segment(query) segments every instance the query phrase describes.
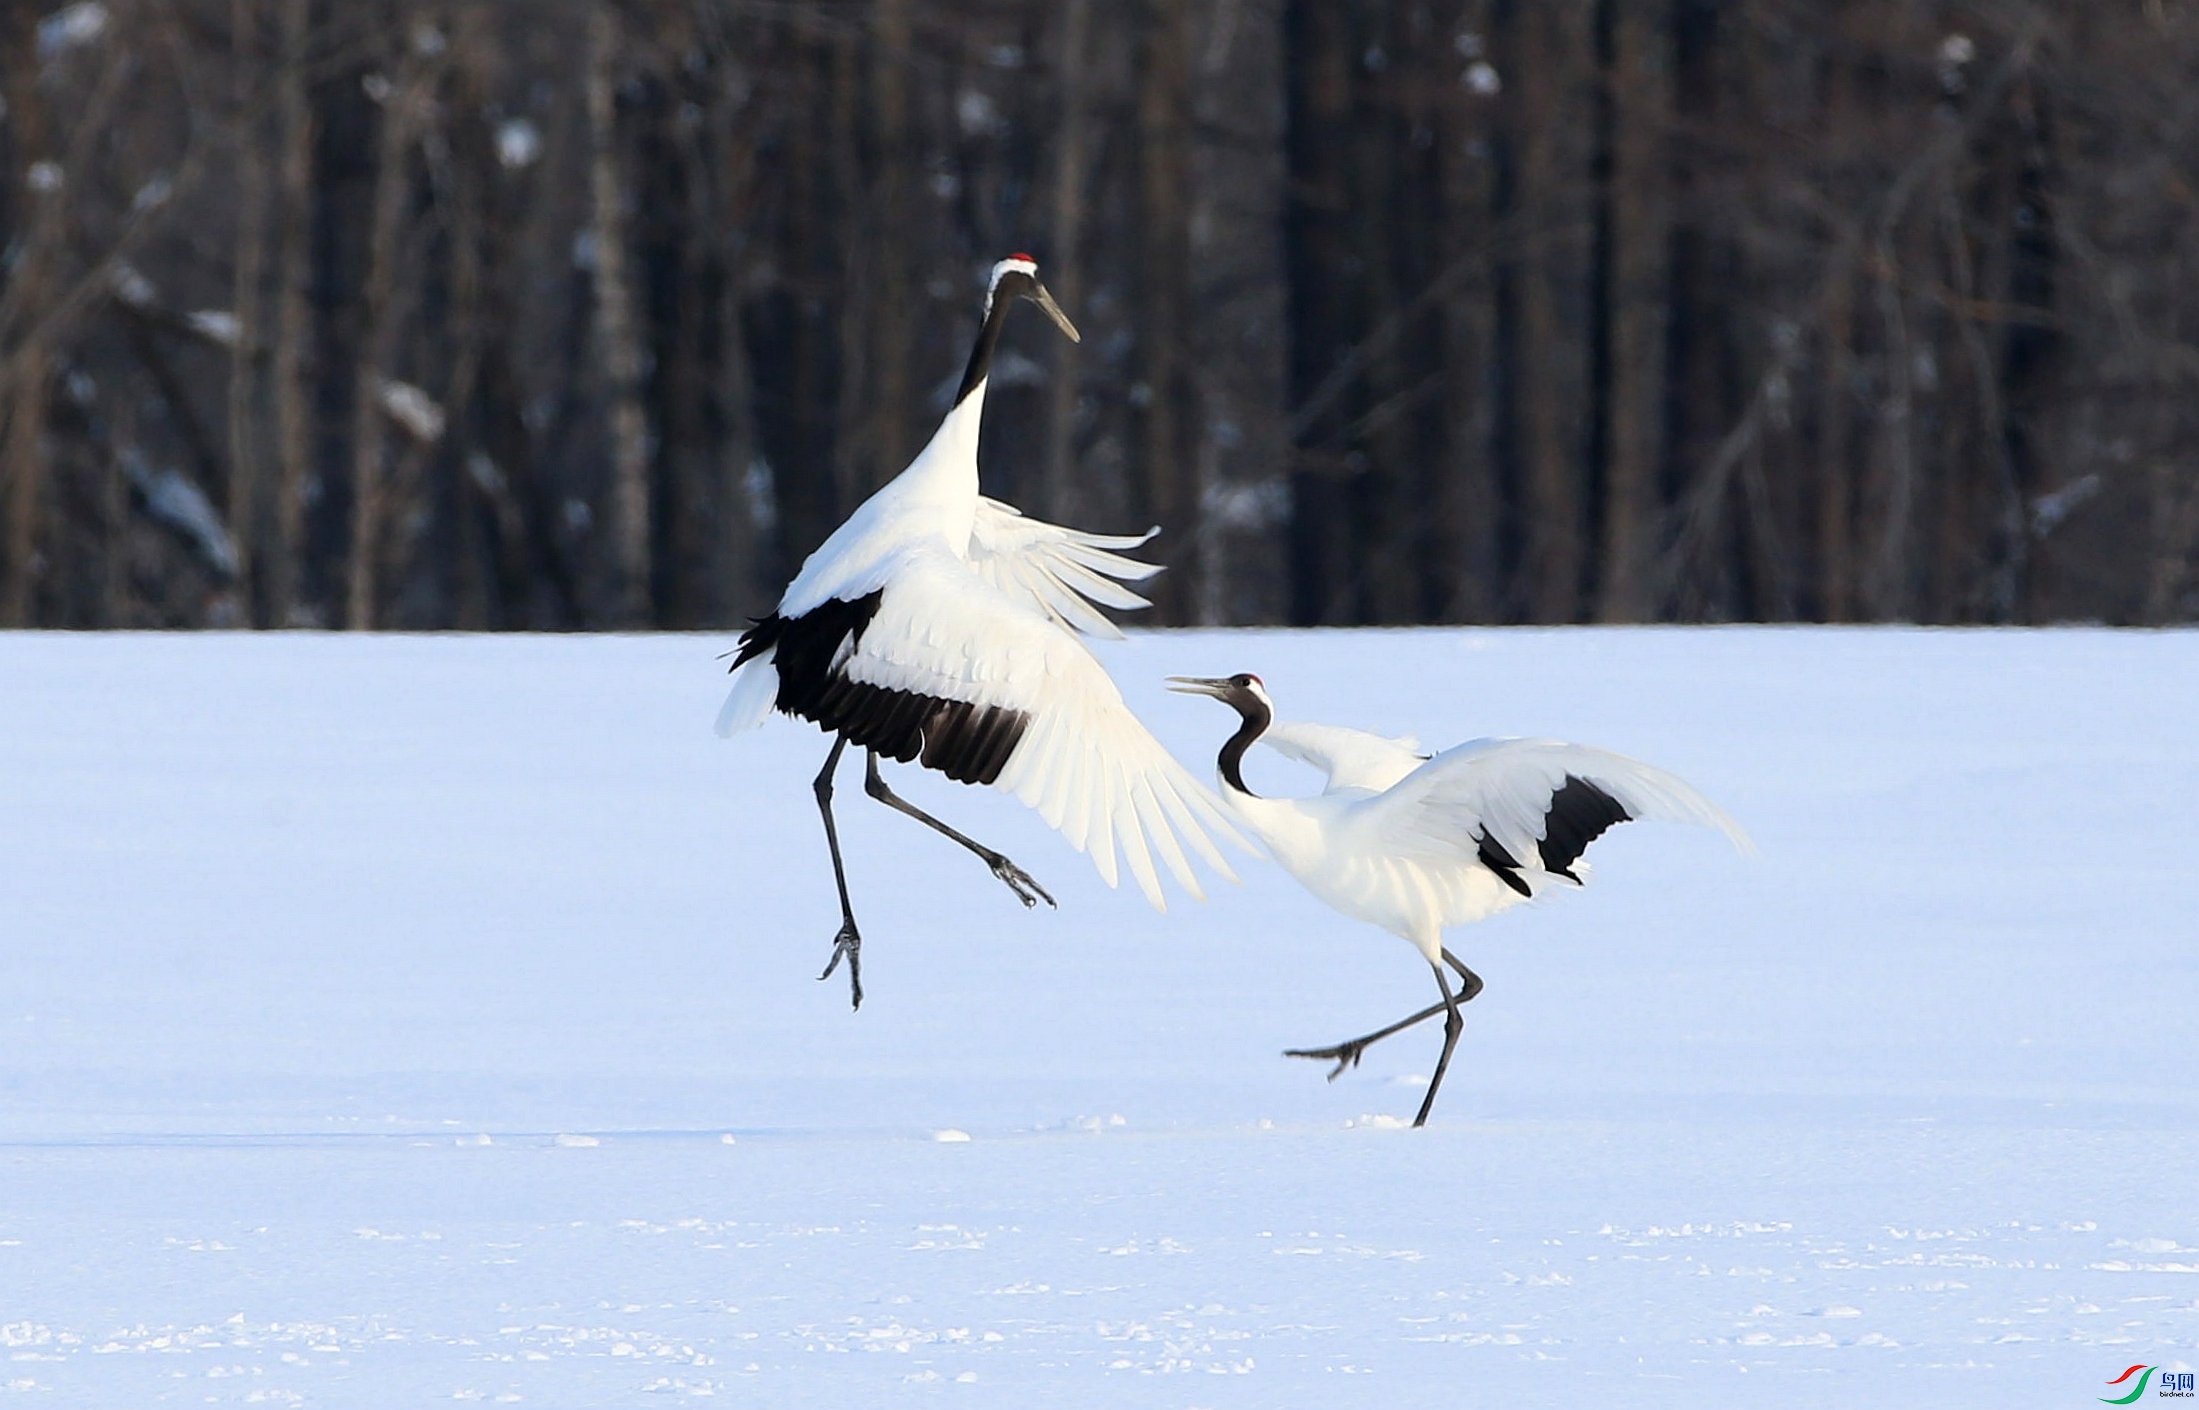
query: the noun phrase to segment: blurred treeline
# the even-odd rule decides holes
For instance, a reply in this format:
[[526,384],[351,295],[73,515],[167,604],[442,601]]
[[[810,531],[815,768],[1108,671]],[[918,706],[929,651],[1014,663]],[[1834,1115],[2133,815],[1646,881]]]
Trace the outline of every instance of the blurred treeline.
[[0,302],[0,624],[552,628],[725,626],[763,608],[806,552],[930,433],[965,353],[987,265],[1026,249],[1087,336],[1074,348],[1034,316],[1012,322],[987,411],[986,487],[1034,513],[1105,531],[1164,524],[1158,621],[1303,623],[1744,619],[2159,622],[2199,617],[2199,2],[2187,0],[89,0],[0,2],[5,287]]

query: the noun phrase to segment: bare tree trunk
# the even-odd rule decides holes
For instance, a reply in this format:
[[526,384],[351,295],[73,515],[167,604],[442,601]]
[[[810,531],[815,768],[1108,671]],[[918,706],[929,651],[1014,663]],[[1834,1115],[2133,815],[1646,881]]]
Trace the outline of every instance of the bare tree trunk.
[[1908,314],[1900,285],[1901,271],[1890,233],[1882,235],[1877,245],[1876,296],[1886,376],[1873,450],[1873,540],[1865,585],[1869,611],[1874,620],[1909,620],[1914,612],[1910,559],[1915,491],[1913,432],[1915,349],[1910,336]]
[[[1355,204],[1384,213],[1384,220],[1355,220],[1354,257],[1362,272],[1365,322],[1360,332],[1365,408],[1354,418],[1346,450],[1354,517],[1358,621],[1411,622],[1424,619],[1419,550],[1425,540],[1428,467],[1416,444],[1414,405],[1430,384],[1417,374],[1421,330],[1431,327],[1413,308],[1431,273],[1416,225],[1433,193],[1426,158],[1408,142],[1362,142],[1355,153]],[[1361,79],[1361,133],[1376,123],[1428,131],[1410,65],[1411,43],[1400,5],[1383,5],[1365,16],[1361,68],[1370,49],[1382,55],[1377,71]]]
[[100,607],[96,623],[107,630],[131,626],[128,541],[130,529],[129,487],[123,456],[136,445],[136,412],[132,401],[125,400],[116,408],[99,485],[101,496],[101,542]]
[[[16,351],[8,387],[7,426],[0,451],[6,458],[6,493],[0,509],[6,516],[4,577],[0,577],[0,625],[18,628],[35,625],[34,594],[42,565],[38,548],[50,468],[46,450],[46,402],[51,380],[50,361],[43,344],[35,341]],[[28,271],[17,269],[19,280]]]
[[1555,33],[1564,18],[1539,4],[1522,4],[1511,26],[1517,36],[1507,93],[1516,94],[1515,119],[1519,153],[1517,206],[1532,232],[1516,268],[1519,323],[1516,410],[1521,424],[1524,599],[1530,621],[1568,623],[1578,616],[1581,573],[1581,503],[1563,399],[1564,328],[1557,304],[1562,255],[1555,229],[1563,207],[1558,145],[1565,52]]
[[[1969,622],[2005,620],[2005,608],[1997,608],[1990,552],[1992,536],[1988,527],[1988,506],[1998,503],[2000,487],[2013,482],[2005,436],[2006,418],[1994,363],[1976,318],[1958,308],[1947,313],[1954,337],[1945,340],[1960,348],[1969,372],[1972,396],[1966,417],[1949,405],[1941,470],[1943,478],[1937,567],[1945,581],[1939,590],[1944,618]],[[1990,297],[1980,286],[1961,209],[1961,200],[1951,181],[1943,182],[1938,214],[1948,270],[1945,281],[1962,299],[1984,302]]]
[[1742,448],[1736,433],[1754,439],[1754,423],[1737,404],[1732,381],[1734,358],[1729,329],[1730,300],[1739,262],[1698,155],[1708,134],[1729,119],[1724,108],[1728,12],[1712,0],[1676,0],[1672,22],[1674,110],[1685,143],[1673,184],[1676,218],[1671,247],[1666,377],[1670,385],[1666,454],[1668,479],[1680,487],[1685,509],[1677,519],[1660,576],[1667,608],[1683,618],[1710,616],[1724,609],[1720,591],[1730,560],[1714,561],[1699,547],[1728,540],[1730,467]]
[[868,361],[869,476],[866,490],[899,471],[913,452],[911,436],[914,281],[910,271],[917,220],[910,197],[917,158],[910,130],[908,82],[912,60],[910,0],[874,0],[870,99],[872,195],[859,212],[847,213],[868,229],[870,355]]
[[1351,127],[1354,70],[1363,61],[1353,48],[1349,11],[1331,0],[1289,0],[1284,10],[1289,152],[1284,234],[1289,306],[1289,437],[1292,461],[1289,537],[1289,620],[1298,625],[1335,624],[1357,616],[1349,507],[1341,477],[1307,448],[1328,448],[1330,462],[1347,421],[1326,384],[1353,352],[1358,282],[1350,241],[1354,194]]
[[743,303],[731,290],[720,312],[721,351],[716,378],[718,441],[715,451],[720,511],[712,578],[718,624],[740,624],[746,615],[763,610],[756,603],[763,543],[750,480],[761,471],[751,405],[752,386]]
[[[432,502],[439,496],[451,518],[462,498],[454,479],[465,474],[462,456],[443,449],[452,424],[464,420],[474,399],[487,345],[481,185],[468,180],[453,167],[454,151],[446,115],[467,109],[463,82],[449,101],[435,97],[450,58],[471,48],[463,31],[456,42],[443,38],[423,91],[417,139],[439,208],[436,218],[444,236],[447,303],[440,326],[416,333],[413,360],[419,378],[440,364],[441,379],[432,385],[421,382],[440,410],[430,424],[414,416],[388,484],[394,523],[384,569],[404,602],[414,602],[412,618],[391,623],[399,627],[448,627],[454,619],[457,583],[448,548],[443,562],[430,561],[421,542],[436,519]],[[446,467],[453,478],[431,481],[430,469]],[[471,14],[460,21],[470,28]]]
[[390,498],[387,463],[389,415],[384,403],[385,392],[395,376],[394,362],[403,320],[398,303],[401,291],[414,287],[401,273],[411,193],[411,150],[416,116],[427,99],[423,68],[409,53],[400,63],[400,78],[383,102],[364,288],[360,361],[353,397],[353,460],[350,557],[348,566],[345,627],[360,632],[378,627]]
[[267,337],[264,292],[269,193],[264,149],[265,121],[257,119],[259,83],[268,66],[264,64],[260,0],[231,0],[233,97],[239,116],[236,138],[239,192],[233,278],[233,312],[238,328],[231,358],[228,392],[229,465],[226,488],[226,514],[236,551],[240,615],[245,626],[265,626],[268,620],[258,566],[263,473],[262,391],[266,376]]
[[651,518],[648,431],[642,400],[642,361],[640,331],[629,262],[626,188],[617,133],[616,89],[623,45],[617,9],[612,0],[601,0],[592,8],[586,94],[591,139],[590,167],[593,220],[597,333],[610,406],[612,461],[610,495],[615,624],[632,629],[651,621]]
[[[1196,370],[1200,535],[1198,620],[1211,624],[1273,621],[1282,603],[1284,481],[1275,478],[1286,469],[1286,343],[1280,318],[1286,310],[1279,222],[1286,206],[1284,108],[1276,101],[1283,84],[1283,7],[1251,0],[1213,0],[1196,8],[1202,15],[1193,103],[1192,328],[1188,354]],[[1096,266],[1106,246],[1095,239],[1087,247]],[[1418,463],[1433,468],[1440,459],[1432,448]],[[1097,373],[1100,363],[1087,352],[1081,365]],[[1098,419],[1085,409],[1078,419],[1087,426]]]
[[1598,143],[1604,165],[1598,224],[1602,324],[1591,382],[1599,423],[1602,525],[1596,618],[1605,622],[1644,622],[1656,614],[1649,582],[1655,547],[1656,474],[1663,452],[1665,307],[1669,232],[1663,192],[1663,140],[1668,104],[1664,75],[1670,72],[1653,21],[1640,5],[1600,0],[1596,20],[1601,79]]
[[19,249],[0,301],[0,414],[6,415],[6,431],[0,438],[0,596],[0,627],[27,627],[35,624],[35,597],[41,572],[40,549],[50,474],[47,443],[47,418],[52,376],[52,357],[38,323],[54,294],[66,202],[66,183],[84,174],[64,170],[57,161],[47,106],[38,83],[38,8],[18,4],[0,24],[0,81],[5,83],[10,144],[14,161],[10,204],[20,224],[11,234]]
[[303,584],[306,488],[315,468],[314,417],[309,354],[316,333],[312,302],[312,243],[315,214],[314,151],[317,135],[307,64],[313,29],[312,0],[280,0],[279,114],[280,134],[278,173],[280,219],[277,326],[272,364],[277,446],[273,536],[260,556],[270,569],[268,615],[274,626],[298,626],[306,620]]
[[1854,415],[1853,278],[1844,272],[1835,275],[1825,295],[1816,423],[1818,618],[1829,623],[1853,620],[1855,597],[1852,538],[1854,495],[1851,456],[1851,428]]
[[663,519],[658,624],[680,631],[728,622],[718,565],[736,528],[736,484],[720,456],[725,446],[712,425],[713,381],[709,347],[725,322],[719,305],[738,296],[719,264],[720,248],[729,256],[732,242],[718,243],[715,233],[731,224],[728,211],[716,203],[717,184],[709,176],[711,158],[701,103],[710,97],[679,83],[693,118],[664,124],[673,171],[650,183],[645,198],[659,208],[656,222],[664,233],[657,258],[672,262],[685,296],[663,311],[657,325],[656,407],[663,438],[661,461]]
[[801,109],[789,128],[780,165],[786,182],[784,235],[779,257],[784,267],[772,296],[760,310],[760,334],[782,347],[777,360],[756,364],[759,443],[768,459],[777,523],[772,545],[774,573],[786,577],[855,505],[846,499],[838,445],[846,436],[846,417],[834,395],[835,330],[811,292],[842,276],[831,238],[835,205],[841,191],[834,172],[843,165],[839,140],[843,76],[853,65],[843,61],[845,39],[796,30],[788,46],[799,81],[794,90]]
[[2146,556],[2147,570],[2139,622],[2151,626],[2167,625],[2179,619],[2179,606],[2192,579],[2194,551],[2199,548],[2199,477],[2163,456],[2149,463],[2144,491],[2148,501],[2149,539]]
[[[1437,130],[1443,187],[1442,217],[1437,245],[1451,285],[1442,303],[1444,453],[1431,502],[1440,566],[1439,616],[1446,621],[1489,622],[1501,617],[1499,544],[1506,501],[1497,471],[1495,273],[1491,252],[1497,218],[1491,101],[1461,81],[1447,86],[1448,120]],[[1459,33],[1472,36],[1468,48],[1486,46],[1492,0],[1471,0],[1460,8]],[[1467,62],[1478,55],[1460,55],[1461,72],[1471,72]]]
[[[1080,243],[1085,201],[1085,172],[1088,119],[1085,88],[1090,0],[1061,0],[1058,13],[1061,30],[1056,84],[1060,110],[1051,211],[1051,244],[1045,277],[1050,289],[1075,318],[1081,313],[1082,272]],[[1057,522],[1069,522],[1076,508],[1074,477],[1076,424],[1081,391],[1079,345],[1060,338],[1055,342],[1050,386],[1042,512]]]
[[[443,462],[450,472],[443,497],[452,521],[442,573],[449,586],[448,624],[462,631],[485,631],[498,624],[499,541],[518,518],[505,473],[495,460],[489,406],[494,394],[490,362],[497,337],[494,282],[488,264],[505,234],[493,195],[498,174],[493,128],[462,121],[444,128],[452,314],[458,350],[446,402],[450,428]],[[499,55],[494,13],[484,8],[463,8],[453,15],[448,103],[460,115],[483,111],[491,104]]]
[[735,105],[731,83],[721,83],[708,109],[715,114],[714,149],[705,148],[697,166],[710,174],[703,185],[709,193],[707,242],[718,269],[721,297],[714,312],[717,356],[711,389],[716,443],[711,448],[716,525],[710,562],[710,600],[716,624],[737,624],[752,610],[758,587],[759,529],[749,478],[760,471],[752,400],[754,383],[749,354],[746,304],[749,285],[746,246],[735,233],[743,229],[755,161],[752,123]]
[[1191,37],[1188,6],[1177,0],[1142,0],[1139,12],[1138,112],[1140,199],[1137,353],[1138,452],[1145,510],[1166,529],[1164,557],[1172,570],[1158,582],[1153,596],[1160,622],[1179,623],[1188,620],[1198,575],[1196,506],[1190,491],[1196,480],[1192,431],[1195,415],[1185,348],[1189,334],[1189,81]]
[[820,222],[838,238],[825,244],[837,253],[837,316],[830,352],[836,354],[830,445],[833,508],[844,517],[880,483],[872,437],[879,422],[868,402],[872,379],[874,275],[859,228],[866,202],[860,124],[864,75],[856,33],[844,28],[829,38],[829,188],[831,200]]

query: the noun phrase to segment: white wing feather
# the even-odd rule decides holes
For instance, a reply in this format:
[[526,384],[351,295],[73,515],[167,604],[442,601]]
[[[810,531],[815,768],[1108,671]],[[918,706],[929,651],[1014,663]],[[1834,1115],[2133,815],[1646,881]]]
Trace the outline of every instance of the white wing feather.
[[1085,646],[1040,602],[1027,601],[972,574],[966,564],[939,548],[916,547],[903,554],[888,577],[879,608],[843,668],[848,679],[886,688],[1025,711],[1031,723],[994,784],[1034,809],[1078,850],[1087,851],[1110,887],[1118,882],[1116,845],[1149,901],[1166,910],[1153,852],[1192,896],[1204,895],[1179,843],[1188,844],[1222,877],[1236,879],[1209,834],[1244,844],[1213,795],[1180,765],[1127,707],[1113,681]]
[[1258,740],[1290,758],[1324,771],[1328,776],[1327,793],[1354,788],[1380,792],[1397,784],[1427,762],[1414,738],[1389,738],[1342,726],[1292,723],[1272,725]]
[[752,659],[739,668],[715,724],[717,735],[725,737],[759,727],[770,714],[776,702],[779,679],[774,659],[775,651]]
[[969,543],[968,564],[981,578],[1013,599],[1029,602],[1064,627],[1107,639],[1121,639],[1121,630],[1097,610],[1098,605],[1128,610],[1150,606],[1149,601],[1114,580],[1141,582],[1160,572],[1159,566],[1125,558],[1112,550],[1136,549],[1157,534],[1157,527],[1137,536],[1113,536],[1088,533],[1028,518],[1013,506],[980,497]]
[[1683,782],[1663,771],[1605,751],[1542,740],[1482,740],[1444,751],[1379,795],[1345,791],[1306,800],[1254,800],[1252,807],[1276,815],[1259,832],[1278,860],[1318,896],[1339,909],[1387,928],[1418,945],[1432,962],[1439,960],[1442,928],[1483,919],[1524,899],[1478,859],[1484,834],[1520,862],[1520,880],[1536,895],[1556,878],[1541,869],[1539,847],[1551,798],[1569,776],[1586,779],[1605,791],[1634,817],[1659,817],[1717,826],[1746,851],[1747,841],[1727,815]]
[[1523,871],[1535,875],[1551,796],[1572,776],[1595,784],[1636,818],[1648,817],[1704,825],[1722,831],[1744,852],[1752,846],[1734,819],[1688,784],[1663,770],[1605,750],[1538,739],[1488,739],[1468,742],[1438,754],[1389,791],[1356,806],[1357,822],[1378,834],[1383,846],[1395,855],[1427,861],[1473,862],[1484,835],[1521,863]]

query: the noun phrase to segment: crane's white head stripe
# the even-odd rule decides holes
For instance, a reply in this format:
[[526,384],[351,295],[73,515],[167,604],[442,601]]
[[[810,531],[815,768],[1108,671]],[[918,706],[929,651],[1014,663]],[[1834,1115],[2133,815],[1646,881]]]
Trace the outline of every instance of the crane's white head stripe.
[[1037,273],[1037,263],[1030,255],[1017,253],[996,263],[991,272],[988,284],[988,294],[997,289],[1002,279],[1010,272],[1019,272],[1035,277]]

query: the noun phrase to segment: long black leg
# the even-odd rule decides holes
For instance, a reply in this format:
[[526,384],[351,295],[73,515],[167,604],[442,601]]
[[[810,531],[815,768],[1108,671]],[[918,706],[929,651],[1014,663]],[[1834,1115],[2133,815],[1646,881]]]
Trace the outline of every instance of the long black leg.
[[1485,988],[1483,980],[1447,949],[1440,950],[1443,960],[1459,973],[1461,981],[1461,988],[1458,998],[1460,1005],[1469,1002]]
[[1336,1064],[1326,1076],[1332,1083],[1346,1068],[1358,1066],[1367,1048],[1376,1042],[1412,1027],[1439,1013],[1446,1012],[1446,1005],[1438,1004],[1362,1037],[1326,1048],[1302,1050],[1286,1050],[1283,1055],[1317,1060],[1332,1061]]
[[1009,887],[1028,909],[1042,899],[1052,908],[1059,909],[1054,899],[1025,872],[1005,856],[984,846],[917,808],[894,793],[882,778],[876,752],[869,752],[865,788],[869,796],[925,824],[969,850],[986,863],[996,877]]
[[1425,1126],[1463,1028],[1463,1020],[1441,964],[1434,964],[1432,968],[1447,1011],[1444,1045],[1426,1094],[1413,1123],[1417,1127]]
[[[1334,1062],[1335,1066],[1326,1077],[1333,1082],[1347,1067],[1356,1067],[1372,1044],[1450,1010],[1451,1006],[1447,1001],[1430,1006],[1404,1019],[1362,1037],[1329,1047],[1309,1050],[1286,1050],[1284,1055]],[[1457,1003],[1470,1002],[1485,986],[1482,979],[1445,948],[1441,952],[1443,960],[1460,974],[1461,988]]]
[[824,765],[814,782],[813,788],[821,813],[832,859],[843,920],[830,961],[819,977],[821,981],[829,978],[844,958],[849,966],[853,1008],[859,1009],[863,996],[860,974],[860,937],[853,914],[831,805],[833,794],[833,776],[847,743],[845,734],[837,738]]

